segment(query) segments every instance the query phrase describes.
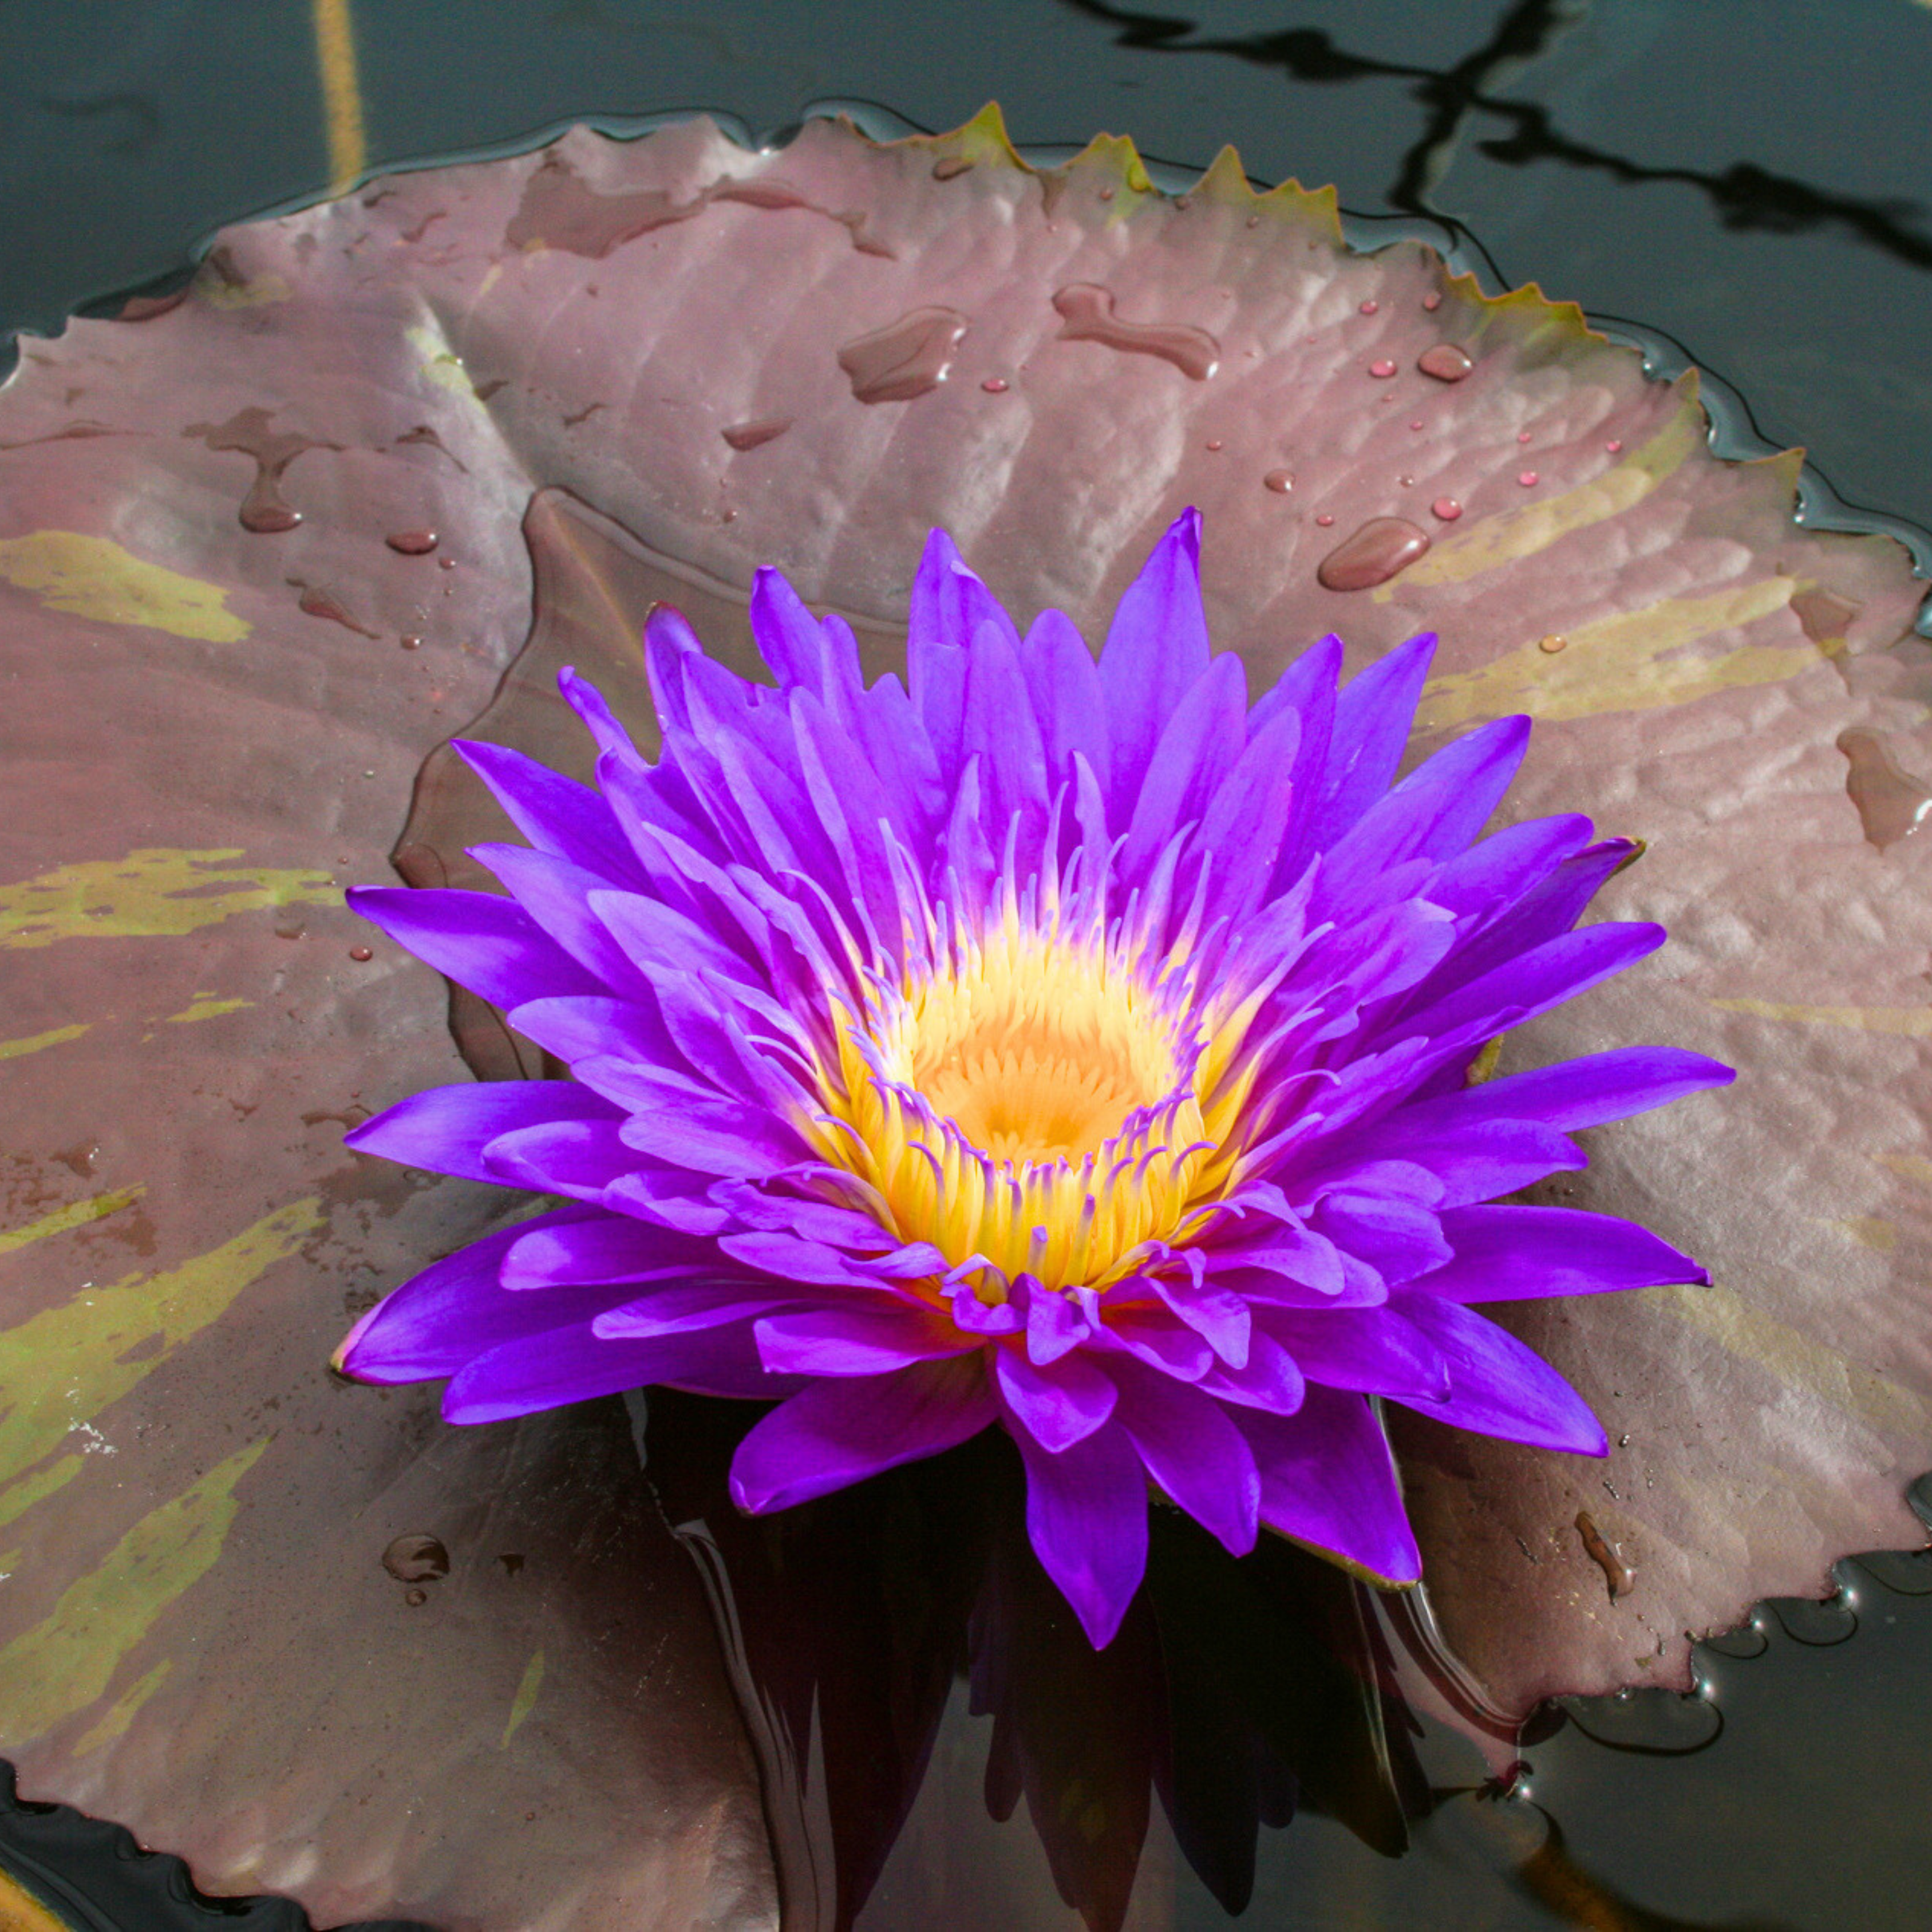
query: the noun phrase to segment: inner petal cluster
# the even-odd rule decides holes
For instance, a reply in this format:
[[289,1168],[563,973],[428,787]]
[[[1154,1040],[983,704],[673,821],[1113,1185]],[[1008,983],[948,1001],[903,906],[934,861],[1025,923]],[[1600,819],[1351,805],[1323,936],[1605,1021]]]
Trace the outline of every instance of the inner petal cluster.
[[1198,1060],[1184,1014],[1096,945],[1009,927],[989,940],[958,950],[944,968],[875,995],[846,1028],[842,1052],[842,1090],[831,1107],[854,1132],[843,1140],[845,1160],[878,1190],[898,1234],[932,1244],[955,1268],[985,1264],[976,1287],[984,1298],[1000,1299],[1010,1279],[1024,1273],[1050,1288],[1105,1285],[1178,1227],[1211,1148],[1192,1076]]

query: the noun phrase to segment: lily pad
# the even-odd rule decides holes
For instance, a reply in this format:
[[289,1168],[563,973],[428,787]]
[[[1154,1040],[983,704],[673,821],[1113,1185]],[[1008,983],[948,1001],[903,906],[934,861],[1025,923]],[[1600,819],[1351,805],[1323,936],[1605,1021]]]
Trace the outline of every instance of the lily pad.
[[[352,1308],[515,1208],[469,1186],[382,1174],[340,1150],[344,1120],[461,1073],[436,980],[346,916],[341,884],[452,865],[489,822],[434,747],[487,709],[488,734],[562,763],[580,758],[537,670],[568,654],[645,722],[634,641],[644,603],[671,594],[742,669],[750,573],[766,562],[859,623],[871,671],[889,669],[925,530],[941,524],[1016,615],[1059,604],[1091,634],[1172,517],[1201,506],[1210,625],[1259,688],[1331,628],[1360,666],[1423,628],[1444,639],[1424,715],[1432,740],[1514,710],[1539,724],[1512,814],[1580,809],[1649,848],[1603,896],[1607,916],[1663,919],[1673,943],[1652,963],[1504,1043],[1505,1069],[1641,1040],[1694,1047],[1739,1066],[1738,1085],[1594,1136],[1593,1166],[1551,1196],[1635,1217],[1711,1265],[1718,1285],[1521,1309],[1518,1330],[1576,1381],[1620,1444],[1606,1466],[1411,1426],[1399,1438],[1436,1607],[1450,1640],[1501,1702],[1688,1678],[1687,1633],[1729,1626],[1754,1597],[1822,1595],[1844,1553],[1923,1540],[1903,1489],[1932,1459],[1932,1156],[1924,836],[1932,654],[1911,631],[1921,590],[1896,544],[1796,525],[1796,456],[1736,464],[1711,454],[1694,377],[1666,385],[1534,288],[1493,300],[1416,244],[1350,253],[1327,193],[1254,194],[1228,154],[1185,196],[1157,194],[1124,141],[1040,173],[1018,161],[991,112],[950,136],[878,146],[828,122],[754,154],[699,119],[626,145],[578,131],[536,155],[413,175],[223,237],[181,302],[28,344],[0,405],[0,601],[17,745],[0,904],[12,1016],[0,1058],[10,1136],[7,1414],[0,1436],[0,1736],[26,1790],[113,1814],[188,1856],[206,1888],[289,1890],[317,1914],[594,1926],[646,1893],[702,1924],[769,1919],[777,1897],[752,1760],[691,1567],[649,1507],[617,1405],[472,1432],[444,1429],[420,1394],[344,1388],[322,1366]],[[380,1559],[398,1535],[437,1538],[449,1573],[405,1585]],[[475,1010],[458,1016],[474,1062],[514,1072],[518,1046]]]

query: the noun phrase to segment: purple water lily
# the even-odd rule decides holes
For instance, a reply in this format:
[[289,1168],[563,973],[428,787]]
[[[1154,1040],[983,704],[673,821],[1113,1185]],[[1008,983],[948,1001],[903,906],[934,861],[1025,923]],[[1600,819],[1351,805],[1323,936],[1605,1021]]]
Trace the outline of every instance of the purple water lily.
[[572,1081],[445,1087],[407,1099],[349,1136],[359,1150],[571,1202],[474,1244],[405,1283],[351,1333],[341,1366],[378,1383],[448,1376],[445,1415],[478,1423],[646,1384],[780,1400],[739,1449],[732,1487],[747,1510],[782,1508],[1004,1425],[1024,1460],[1031,1541],[1096,1646],[1111,1639],[1144,1568],[1149,1481],[1238,1554],[1265,1525],[1384,1583],[1413,1582],[1421,1566],[1372,1397],[1527,1444],[1603,1454],[1598,1422],[1557,1372],[1471,1304],[1706,1280],[1695,1262],[1636,1226],[1589,1212],[1486,1203],[1585,1161],[1569,1135],[1731,1078],[1718,1063],[1670,1048],[1629,1048],[1484,1082],[1472,1073],[1489,1042],[1654,950],[1659,926],[1575,922],[1633,848],[1572,815],[1532,820],[1478,840],[1524,754],[1526,718],[1484,724],[1394,782],[1434,644],[1420,636],[1340,686],[1340,642],[1324,639],[1250,708],[1239,659],[1209,653],[1192,511],[1172,527],[1121,603],[1098,662],[1067,618],[1046,610],[1024,637],[942,532],[930,538],[912,594],[908,680],[864,683],[850,628],[812,616],[776,572],[759,575],[752,619],[776,688],[736,678],[663,606],[646,635],[663,752],[646,762],[590,686],[566,673],[563,692],[600,747],[596,792],[500,746],[461,747],[530,844],[478,848],[509,894],[365,888],[357,908],[571,1067]]

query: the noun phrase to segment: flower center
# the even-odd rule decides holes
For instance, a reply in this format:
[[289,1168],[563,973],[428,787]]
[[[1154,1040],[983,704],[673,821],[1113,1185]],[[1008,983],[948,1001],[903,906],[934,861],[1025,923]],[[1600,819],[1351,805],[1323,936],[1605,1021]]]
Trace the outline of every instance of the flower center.
[[955,948],[947,969],[876,997],[842,1034],[842,1094],[827,1108],[852,1131],[827,1136],[826,1153],[875,1188],[895,1228],[908,1241],[929,1241],[955,1266],[980,1260],[991,1271],[974,1285],[984,1299],[1002,1299],[1005,1282],[1024,1271],[1051,1288],[1101,1284],[1130,1272],[1147,1244],[1172,1236],[1189,1209],[1192,1185],[1211,1152],[1193,1078],[1200,1056],[1174,1003],[1115,966],[1103,947],[1029,934],[1012,925],[982,943]]

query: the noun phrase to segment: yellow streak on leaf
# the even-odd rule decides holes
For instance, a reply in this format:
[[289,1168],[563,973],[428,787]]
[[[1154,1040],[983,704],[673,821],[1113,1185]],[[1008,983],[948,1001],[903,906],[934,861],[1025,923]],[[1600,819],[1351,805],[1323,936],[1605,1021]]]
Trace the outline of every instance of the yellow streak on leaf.
[[1858,1216],[1839,1218],[1816,1217],[1821,1225],[1834,1228],[1860,1244],[1882,1254],[1895,1252],[1900,1239],[1898,1229],[1892,1222],[1878,1216]]
[[219,1318],[242,1293],[275,1264],[293,1254],[321,1222],[319,1202],[311,1197],[277,1210],[223,1245],[176,1268],[149,1275],[133,1274],[106,1288],[85,1290],[64,1304],[44,1310],[0,1334],[0,1384],[8,1405],[0,1417],[0,1476],[12,1484],[0,1492],[0,1525],[12,1520],[58,1484],[43,1466],[78,1433],[89,1441],[83,1426],[130,1390],[172,1351]]
[[68,1204],[21,1227],[0,1232],[0,1256],[13,1252],[33,1243],[95,1221],[134,1203],[146,1192],[144,1184],[106,1192]]
[[242,998],[221,998],[212,993],[197,993],[189,1006],[179,1012],[166,1016],[165,1023],[176,1024],[190,1023],[208,1019],[230,1012],[251,1006],[256,1003]]
[[71,1932],[70,1928],[3,1870],[0,1870],[0,1932]]
[[240,914],[291,904],[335,904],[342,896],[327,874],[310,870],[226,866],[245,856],[241,848],[197,850],[138,848],[120,859],[77,862],[0,887],[0,946],[35,948],[69,938],[182,935]]
[[1902,1155],[1877,1156],[1880,1164],[1904,1178],[1920,1186],[1932,1189],[1932,1161],[1920,1156]]
[[[1397,581],[1402,587],[1460,583],[1536,554],[1570,533],[1620,514],[1640,502],[1704,442],[1704,418],[1693,390],[1687,386],[1678,410],[1658,435],[1601,475],[1568,491],[1486,518],[1436,542],[1428,553],[1402,572]],[[1380,586],[1373,594],[1376,602],[1388,602],[1396,586]]]
[[234,310],[280,304],[290,300],[293,292],[290,284],[280,275],[272,273],[248,280],[231,281],[216,273],[206,270],[196,280],[196,291],[200,298],[219,310]]
[[513,1700],[507,1722],[499,1747],[506,1749],[536,1706],[544,1674],[544,1655],[541,1646],[533,1652],[526,1665]]
[[164,1658],[124,1691],[101,1718],[76,1740],[74,1748],[76,1756],[86,1756],[124,1734],[142,1705],[154,1694],[172,1669],[172,1659]]
[[1932,1416],[1921,1396],[1751,1304],[1732,1289],[1714,1285],[1705,1287],[1679,1286],[1641,1290],[1640,1295],[1715,1340],[1735,1356],[1759,1365],[1786,1387],[1814,1394],[1888,1438],[1918,1436]]
[[1785,608],[1797,585],[1795,579],[1777,575],[1700,598],[1667,600],[1572,629],[1563,652],[1550,656],[1534,640],[1476,670],[1448,674],[1426,687],[1418,714],[1418,724],[1436,728],[1517,712],[1549,720],[1571,719],[1616,711],[1647,710],[1680,704],[1724,690],[1782,680],[1820,664],[1828,653],[1808,641],[1793,646],[1748,645],[1713,656],[1676,653],[1711,633],[1740,628]]
[[0,1748],[16,1748],[94,1704],[104,1694],[122,1664],[166,1610],[214,1565],[238,1507],[234,1492],[242,1478],[268,1445],[266,1437],[232,1454],[182,1492],[138,1520],[97,1568],[70,1584],[47,1618],[0,1648]]
[[0,1042],[0,1060],[23,1057],[76,1039],[89,1030],[90,1023],[78,1023],[37,1034]]
[[1714,998],[1708,1004],[1719,1010],[1774,1022],[1822,1025],[1915,1038],[1932,1036],[1932,1006],[1898,1008],[1827,1006],[1772,1002],[1754,998]]
[[178,636],[218,643],[238,642],[250,634],[250,624],[225,608],[226,589],[142,560],[108,538],[68,530],[46,530],[0,540],[0,578],[36,596],[46,608],[96,621],[154,628]]

